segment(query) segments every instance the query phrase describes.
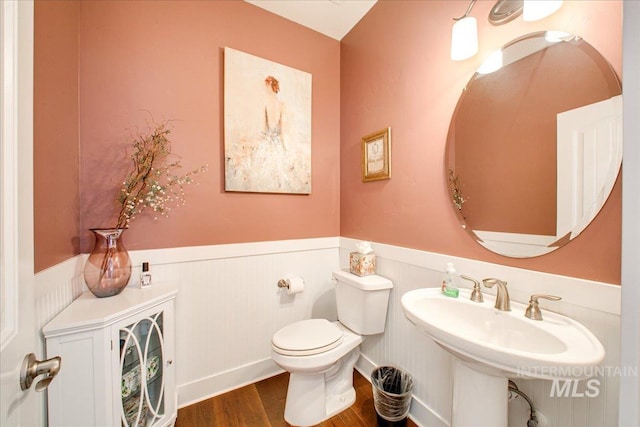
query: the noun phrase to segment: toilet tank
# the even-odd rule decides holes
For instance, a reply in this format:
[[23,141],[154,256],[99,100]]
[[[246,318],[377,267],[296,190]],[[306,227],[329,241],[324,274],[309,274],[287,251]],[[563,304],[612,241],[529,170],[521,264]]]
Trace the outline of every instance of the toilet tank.
[[338,320],[345,326],[354,332],[361,335],[372,335],[384,332],[386,321],[389,295],[393,285],[389,279],[376,275],[358,276],[346,271],[341,270],[333,272],[333,276],[336,281],[336,296]]

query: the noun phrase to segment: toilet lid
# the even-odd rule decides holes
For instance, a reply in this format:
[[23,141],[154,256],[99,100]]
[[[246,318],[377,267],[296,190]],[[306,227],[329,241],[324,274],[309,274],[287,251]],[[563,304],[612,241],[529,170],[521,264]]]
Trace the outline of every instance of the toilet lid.
[[311,319],[296,322],[285,327],[276,332],[272,339],[272,347],[278,353],[285,355],[303,356],[321,353],[337,347],[342,341],[342,331],[334,324],[325,319]]

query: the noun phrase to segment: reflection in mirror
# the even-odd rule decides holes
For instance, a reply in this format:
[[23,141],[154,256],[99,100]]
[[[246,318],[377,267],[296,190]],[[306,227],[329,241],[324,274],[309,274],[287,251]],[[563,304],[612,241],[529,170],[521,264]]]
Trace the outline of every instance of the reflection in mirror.
[[619,171],[622,157],[621,88],[617,75],[603,56],[580,37],[558,32],[538,32],[520,38],[508,44],[493,59],[496,63],[483,65],[472,77],[460,97],[450,125],[446,149],[445,168],[453,206],[463,225],[481,245],[499,254],[515,257],[531,257],[551,252],[579,235],[601,209],[611,191]]

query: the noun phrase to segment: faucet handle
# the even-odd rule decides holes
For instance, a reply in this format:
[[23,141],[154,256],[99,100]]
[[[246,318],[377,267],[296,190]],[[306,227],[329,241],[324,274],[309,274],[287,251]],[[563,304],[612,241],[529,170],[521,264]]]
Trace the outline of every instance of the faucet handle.
[[471,301],[478,302],[482,303],[484,301],[483,296],[481,291],[480,282],[468,276],[464,275],[460,275],[461,278],[473,282],[474,284],[470,299]]
[[550,295],[539,294],[535,294],[530,297],[529,305],[525,312],[525,317],[535,320],[543,320],[542,316],[541,311],[538,304],[538,299],[542,298],[555,301],[561,300],[561,297]]

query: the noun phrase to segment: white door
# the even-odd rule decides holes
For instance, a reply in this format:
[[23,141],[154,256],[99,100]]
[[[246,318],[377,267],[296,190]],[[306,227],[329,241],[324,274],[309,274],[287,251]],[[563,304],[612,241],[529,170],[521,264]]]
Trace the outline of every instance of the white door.
[[34,426],[43,425],[42,415],[43,393],[36,393],[33,388],[23,392],[20,386],[20,372],[23,359],[27,353],[38,353],[36,346],[38,333],[35,329],[33,302],[33,193],[32,189],[33,173],[32,161],[33,109],[33,2],[29,0],[9,0],[0,2],[2,56],[1,61],[2,91],[1,98],[0,187],[0,357],[0,426]]
[[622,95],[603,101],[557,114],[557,239],[561,238],[571,232],[571,239],[578,235],[591,221],[602,207],[614,184],[620,168],[622,156]]

